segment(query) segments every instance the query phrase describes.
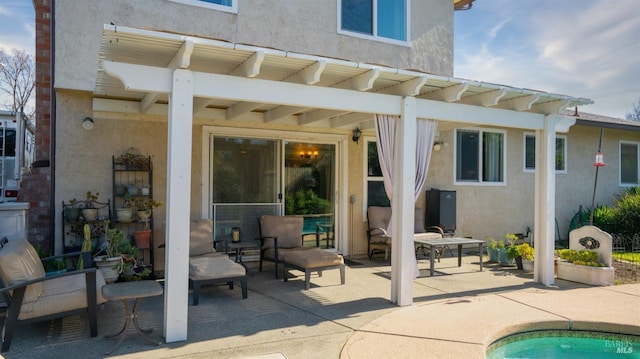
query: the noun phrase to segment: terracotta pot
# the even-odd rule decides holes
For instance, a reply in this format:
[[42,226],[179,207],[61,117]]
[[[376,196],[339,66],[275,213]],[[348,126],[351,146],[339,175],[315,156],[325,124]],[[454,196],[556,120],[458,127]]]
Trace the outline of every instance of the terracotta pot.
[[146,249],[150,247],[151,237],[151,230],[142,230],[138,231],[135,231],[133,235],[134,237],[135,244],[138,249]]

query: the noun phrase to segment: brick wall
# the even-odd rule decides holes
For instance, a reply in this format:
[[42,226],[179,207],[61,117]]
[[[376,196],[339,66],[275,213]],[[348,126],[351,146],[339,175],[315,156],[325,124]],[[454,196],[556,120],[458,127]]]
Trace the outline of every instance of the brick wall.
[[52,23],[51,0],[33,0],[35,11],[36,49],[36,79],[35,83],[36,105],[35,161],[33,165],[32,172],[23,176],[18,201],[31,203],[28,215],[28,226],[29,240],[35,244],[39,244],[47,253],[52,253],[54,249],[54,218],[52,198],[52,150],[52,115],[53,111],[52,76]]

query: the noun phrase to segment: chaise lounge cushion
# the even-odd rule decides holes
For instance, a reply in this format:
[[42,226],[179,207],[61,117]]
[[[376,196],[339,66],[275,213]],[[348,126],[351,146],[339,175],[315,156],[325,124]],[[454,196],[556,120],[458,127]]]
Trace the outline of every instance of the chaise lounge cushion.
[[[44,268],[34,247],[25,239],[9,241],[0,251],[0,276],[4,281],[5,286],[10,286],[24,282],[44,277],[45,273]],[[44,286],[42,282],[27,286],[23,302],[32,302],[38,299],[42,295]]]
[[201,280],[209,280],[213,278],[220,279],[245,276],[247,270],[241,265],[231,260],[225,256],[200,256],[189,259],[189,278],[194,281]]
[[198,256],[215,252],[213,245],[213,223],[211,219],[201,219],[199,220],[191,221],[190,226],[190,247],[189,256],[191,257]]
[[301,235],[303,230],[304,223],[302,217],[294,216],[281,216],[263,215],[261,218],[261,236],[265,238],[262,248],[265,249],[274,247],[273,237],[277,237],[278,245],[278,249],[300,247],[302,243],[302,239]]
[[[20,321],[87,307],[86,282],[84,273],[55,278],[27,286],[18,318]],[[44,267],[34,247],[25,239],[9,241],[0,251],[0,275],[7,286],[45,277]],[[102,295],[101,288],[105,283],[101,271],[96,271],[96,284],[97,304],[101,304],[107,301]]]

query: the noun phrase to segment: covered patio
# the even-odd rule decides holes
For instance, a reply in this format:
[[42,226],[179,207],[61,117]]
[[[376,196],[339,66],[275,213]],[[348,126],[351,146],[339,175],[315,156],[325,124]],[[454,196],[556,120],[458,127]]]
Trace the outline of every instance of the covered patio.
[[[191,162],[183,160],[191,157],[192,126],[210,121],[228,121],[236,126],[250,128],[253,123],[279,123],[318,136],[325,130],[349,132],[354,129],[371,130],[375,113],[396,116],[393,204],[394,237],[408,239],[393,241],[389,300],[401,306],[410,305],[418,297],[413,280],[413,216],[417,118],[437,120],[439,130],[468,126],[496,126],[535,130],[537,146],[535,192],[535,232],[536,265],[533,281],[546,285],[554,284],[553,263],[555,188],[555,132],[566,132],[576,119],[557,115],[564,108],[588,104],[591,100],[391,68],[167,33],[104,25],[93,107],[94,117],[106,119],[143,119],[147,116],[165,116],[168,122],[167,149],[166,199],[164,336],[169,343],[188,339],[187,273],[190,196],[184,196],[182,189],[191,187]],[[346,191],[349,167],[343,153],[340,182],[344,193],[339,193],[337,205],[341,223],[347,223],[349,197]],[[336,229],[339,251],[348,256],[349,227],[343,225]],[[208,213],[207,195],[203,194],[202,213]]]
[[[456,258],[447,256],[439,263],[435,277],[420,277],[414,281],[414,306],[398,307],[389,301],[389,273],[391,269],[388,262],[362,260],[360,265],[347,266],[347,285],[339,285],[338,271],[326,271],[322,277],[312,276],[312,288],[305,291],[301,272],[291,271],[296,277],[286,282],[274,278],[271,271],[257,272],[257,263],[249,262],[249,296],[242,301],[239,288],[230,291],[225,285],[204,289],[198,306],[188,306],[188,340],[152,347],[132,331],[112,356],[126,358],[213,358],[238,358],[260,356],[264,358],[323,358],[404,357],[478,358],[483,356],[486,345],[512,330],[563,328],[607,330],[623,333],[638,333],[640,288],[638,284],[608,287],[592,287],[560,280],[552,288],[535,283],[532,275],[490,264],[482,272],[478,271],[477,256],[464,256],[463,266],[458,269]],[[107,302],[98,312],[98,337],[89,338],[87,317],[72,317],[20,326],[13,341],[10,351],[2,354],[4,358],[56,357],[101,358],[114,342],[103,337],[118,330],[122,324],[123,309],[121,302]],[[140,315],[141,326],[155,328],[148,336],[160,340],[165,303],[162,297],[151,297],[142,301]],[[428,273],[428,260],[421,260],[418,267]],[[594,309],[595,302],[617,304]]]

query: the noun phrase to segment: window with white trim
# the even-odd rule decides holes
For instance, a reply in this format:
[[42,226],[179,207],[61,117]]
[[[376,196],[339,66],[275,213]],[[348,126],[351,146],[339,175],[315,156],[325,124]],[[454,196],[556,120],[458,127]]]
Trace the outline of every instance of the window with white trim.
[[408,41],[409,0],[340,0],[338,9],[339,17],[338,21],[340,33],[369,38],[394,40],[399,41],[404,43]]
[[364,176],[366,183],[364,190],[365,192],[363,196],[366,200],[364,201],[365,209],[369,206],[390,206],[390,202],[385,191],[382,171],[379,163],[377,149],[377,142],[373,139],[365,139],[366,152],[365,155],[364,167],[365,174]]
[[639,149],[640,143],[636,142],[621,141],[619,145],[620,157],[620,186],[627,187],[640,185],[640,153]]
[[455,184],[461,185],[468,184],[482,184],[503,185],[507,182],[505,176],[506,170],[506,153],[505,149],[506,141],[506,132],[501,130],[469,129],[456,129],[455,138]]
[[228,12],[237,13],[237,6],[239,0],[168,0],[170,1],[190,5],[203,7],[221,11]]
[[[536,147],[535,134],[533,133],[524,133],[524,172],[535,172]],[[555,167],[556,173],[567,173],[567,136],[563,135],[557,135],[556,140]]]

